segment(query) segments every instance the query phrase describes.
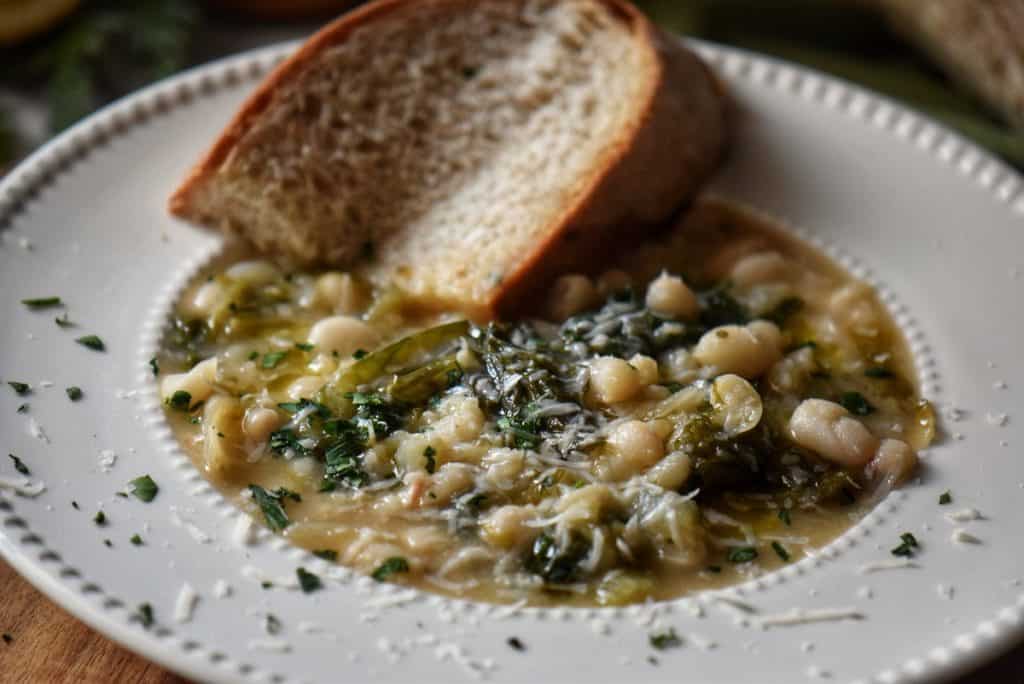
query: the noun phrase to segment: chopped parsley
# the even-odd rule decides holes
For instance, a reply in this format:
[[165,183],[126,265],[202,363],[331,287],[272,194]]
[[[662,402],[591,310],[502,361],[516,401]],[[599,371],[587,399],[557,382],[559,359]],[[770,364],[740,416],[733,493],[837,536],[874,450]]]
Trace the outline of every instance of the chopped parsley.
[[775,323],[781,327],[786,323],[788,319],[801,311],[804,307],[804,301],[797,297],[786,297],[773,309],[762,317]]
[[938,501],[939,505],[947,505],[952,503],[952,498],[951,491],[947,490],[939,496]]
[[17,413],[24,414],[28,412],[31,406],[27,403],[25,403],[20,405],[17,409]]
[[269,613],[265,615],[264,626],[266,632],[271,635],[275,635],[280,633],[283,627],[282,622],[274,615]]
[[315,349],[315,345],[308,343],[295,343],[295,347],[300,350],[306,352],[310,352]]
[[264,354],[262,359],[261,366],[264,369],[275,369],[281,361],[288,355],[288,351],[276,351]]
[[320,589],[323,587],[322,582],[318,576],[308,571],[301,567],[298,567],[296,571],[301,590],[305,593],[311,593]]
[[95,515],[93,519],[94,523],[99,526],[106,526],[108,522],[107,518],[103,510],[99,510]]
[[109,548],[113,548],[113,542],[109,539],[104,539],[103,541],[104,545],[108,547]]
[[311,455],[311,451],[304,445],[294,430],[288,428],[284,428],[270,433],[269,442],[269,448],[274,452],[283,455],[290,451],[296,456],[307,456]]
[[328,549],[322,549],[313,551],[313,555],[324,560],[333,562],[337,560],[338,556],[338,552],[336,550]]
[[781,543],[777,541],[773,541],[771,544],[772,548],[782,561],[787,562],[790,560],[790,554]]
[[192,397],[189,392],[182,390],[177,390],[166,400],[166,404],[173,409],[183,411],[188,411],[191,405]]
[[68,398],[73,402],[78,402],[83,396],[83,391],[78,386],[72,386],[65,389]]
[[251,353],[247,356],[249,361],[253,361],[257,360],[260,356],[258,352],[254,350],[254,351],[249,352]]
[[425,469],[427,473],[433,474],[436,470],[436,459],[435,461],[436,450],[431,446],[427,446],[424,450],[423,454],[426,461]]
[[778,516],[779,520],[783,522],[785,526],[790,527],[792,524],[791,513],[789,509],[784,508],[779,510]]
[[674,628],[671,627],[661,632],[656,632],[649,635],[649,642],[652,648],[659,650],[664,650],[681,646],[683,641],[677,634]]
[[61,328],[65,328],[74,327],[76,324],[69,319],[66,312],[60,316],[55,318],[54,321],[57,326]]
[[865,416],[870,414],[874,411],[874,407],[870,404],[864,396],[858,392],[850,391],[842,394],[840,398],[839,403],[851,413],[860,416]]
[[49,297],[29,299],[24,299],[20,302],[31,310],[39,310],[63,306],[63,303],[60,297],[54,297]]
[[261,510],[268,526],[272,531],[283,531],[291,522],[288,518],[283,505],[283,498],[292,493],[280,488],[273,492],[269,492],[259,485],[250,484],[249,487],[254,499]]
[[872,367],[865,370],[863,374],[867,377],[877,379],[884,379],[891,378],[894,376],[893,372],[886,368],[880,366],[878,367]]
[[891,551],[892,555],[896,556],[909,558],[914,556],[916,550],[919,546],[918,542],[912,533],[907,532],[900,535],[901,543]]
[[105,344],[97,335],[88,335],[76,339],[75,341],[83,346],[95,351],[105,351]]
[[287,402],[279,403],[278,407],[292,414],[298,413],[306,409],[311,408],[315,409],[314,413],[318,416],[324,419],[331,417],[331,412],[329,408],[323,405],[308,399],[303,398],[296,402]]
[[157,357],[154,357],[149,360],[148,364],[150,367],[154,378],[160,374],[160,366]]
[[144,545],[144,541],[139,534],[134,534],[130,539],[131,544],[137,546]]
[[155,621],[153,607],[148,603],[141,603],[138,607],[136,612],[133,618],[139,622],[143,628],[148,629],[153,625]]
[[355,360],[359,360],[363,358],[368,355],[367,351],[363,349],[358,349],[353,353],[353,357]]
[[12,454],[8,454],[9,457],[13,462],[14,467],[17,472],[23,475],[28,476],[31,474],[29,468],[25,465],[23,461],[16,456]]
[[759,554],[756,548],[749,546],[742,547],[735,547],[730,550],[727,557],[728,560],[733,563],[740,563],[749,562],[757,558]]
[[129,484],[132,488],[131,493],[137,498],[145,503],[149,503],[155,498],[159,491],[159,487],[148,474],[132,480]]
[[391,557],[386,560],[372,572],[371,577],[378,582],[382,582],[388,579],[392,575],[398,573],[405,573],[409,571],[409,565],[406,559],[401,557]]
[[22,396],[28,394],[31,390],[31,386],[27,383],[12,381],[8,381],[8,385],[14,390],[17,395]]
[[507,639],[506,642],[508,646],[517,651],[522,652],[526,650],[526,646],[518,637],[512,636]]

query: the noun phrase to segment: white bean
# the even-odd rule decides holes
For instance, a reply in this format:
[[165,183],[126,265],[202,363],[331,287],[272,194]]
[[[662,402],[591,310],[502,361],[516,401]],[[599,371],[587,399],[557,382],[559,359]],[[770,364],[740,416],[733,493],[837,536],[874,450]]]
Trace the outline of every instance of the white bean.
[[767,375],[768,381],[772,388],[781,393],[794,393],[800,391],[817,367],[813,350],[807,346],[789,354],[772,366]]
[[478,438],[483,430],[486,419],[476,397],[466,394],[455,394],[446,398],[435,413],[431,416],[425,416],[425,422],[429,422],[433,428],[432,432],[450,445],[454,445],[472,441]]
[[829,300],[828,308],[831,315],[845,332],[872,332],[876,330],[879,324],[878,313],[873,302],[871,287],[862,282],[856,281],[844,286],[833,293]]
[[867,467],[868,475],[873,479],[884,480],[891,486],[896,486],[906,482],[916,469],[918,464],[918,457],[915,451],[906,443],[900,440],[892,439],[885,439],[880,444],[876,453]]
[[728,374],[717,377],[710,388],[709,397],[715,412],[715,418],[727,435],[734,436],[750,431],[759,424],[763,413],[763,403],[761,397],[751,384],[738,375]]
[[279,276],[279,271],[274,265],[264,260],[251,260],[237,263],[233,265],[225,271],[225,275],[234,280],[251,285],[262,285],[271,282]]
[[633,367],[637,372],[639,382],[644,386],[658,382],[659,376],[659,370],[657,361],[651,357],[639,354],[635,354],[629,361],[629,365]]
[[243,431],[250,440],[259,443],[266,442],[270,434],[282,424],[282,419],[278,412],[272,409],[258,406],[253,406],[246,410],[242,426]]
[[761,375],[781,357],[781,334],[775,324],[765,321],[754,321],[746,326],[732,325],[719,326],[705,333],[698,342],[693,352],[694,358],[703,365],[715,367],[720,373],[732,373],[747,378],[755,378]]
[[593,283],[588,277],[577,274],[570,274],[559,277],[553,284],[550,299],[547,306],[549,319],[556,321],[562,321],[593,306],[597,299],[597,293]]
[[777,252],[771,251],[751,254],[741,258],[733,266],[730,273],[730,280],[738,287],[745,288],[773,281],[778,281],[784,279],[790,270],[789,265],[785,258]]
[[621,270],[613,269],[605,272],[598,278],[597,283],[598,294],[604,298],[623,291],[631,287],[632,283],[630,276],[625,272]]
[[615,357],[597,357],[589,362],[590,377],[588,393],[594,401],[605,405],[617,403],[631,399],[643,388],[639,371],[625,361]]
[[359,285],[351,275],[346,273],[330,272],[324,274],[317,279],[315,286],[315,294],[317,303],[330,308],[337,314],[354,314],[360,311],[364,305],[364,295]]
[[308,336],[309,343],[313,344],[317,352],[329,354],[335,354],[345,357],[350,356],[360,349],[370,351],[379,343],[379,335],[373,327],[363,321],[353,317],[340,315],[328,317],[320,320],[311,329]]
[[319,376],[312,375],[301,377],[290,383],[286,391],[289,398],[293,401],[297,401],[304,398],[309,399],[313,398],[326,382],[326,378]]
[[482,465],[485,469],[484,479],[493,487],[500,490],[506,490],[514,488],[526,465],[525,453],[521,450],[505,448],[490,449],[482,460]]
[[[394,455],[395,462],[402,472],[409,472],[419,470],[436,470],[439,464],[438,456],[445,445],[437,437],[427,433],[414,433],[406,436],[400,440]],[[433,458],[433,467],[429,466]],[[428,457],[428,448],[430,451],[430,457]]]
[[669,454],[649,469],[645,475],[647,481],[668,490],[677,490],[684,485],[689,478],[692,471],[692,460],[690,456],[680,451],[676,451]]
[[203,454],[205,470],[215,477],[229,477],[237,467],[245,462],[244,441],[241,427],[243,414],[240,402],[235,398],[224,395],[216,395],[207,400],[203,410]]
[[474,485],[474,467],[466,464],[458,463],[449,463],[441,466],[431,478],[431,483],[425,494],[421,499],[421,505],[435,507],[446,507],[456,495],[470,490]]
[[649,284],[646,295],[646,306],[655,312],[662,315],[675,318],[690,319],[695,317],[699,311],[699,304],[696,296],[681,278],[664,272]]
[[598,470],[602,478],[615,481],[621,481],[650,468],[664,456],[664,438],[654,429],[643,421],[631,420],[619,424],[613,428],[607,438],[607,442],[611,448],[611,453],[598,463]]
[[539,530],[530,526],[526,523],[536,518],[536,511],[530,507],[511,505],[506,505],[498,508],[489,513],[481,522],[480,528],[482,537],[488,544],[504,549],[509,549],[524,546],[535,538]]
[[161,395],[166,402],[178,391],[187,392],[190,396],[190,406],[208,399],[214,393],[217,371],[217,357],[212,357],[194,366],[189,372],[166,376],[161,383]]
[[183,302],[183,313],[190,318],[206,318],[212,315],[218,308],[225,294],[225,288],[221,283],[215,280],[210,280],[199,286],[192,295]]
[[845,467],[861,467],[868,463],[878,448],[880,442],[861,422],[851,416],[847,410],[837,403],[820,399],[806,399],[796,408],[789,422],[789,431],[796,444],[815,452],[825,459]]
[[563,518],[568,524],[589,523],[596,523],[603,517],[604,513],[616,505],[615,498],[608,486],[600,484],[592,484],[573,490],[559,499],[555,505],[556,512],[563,514]]

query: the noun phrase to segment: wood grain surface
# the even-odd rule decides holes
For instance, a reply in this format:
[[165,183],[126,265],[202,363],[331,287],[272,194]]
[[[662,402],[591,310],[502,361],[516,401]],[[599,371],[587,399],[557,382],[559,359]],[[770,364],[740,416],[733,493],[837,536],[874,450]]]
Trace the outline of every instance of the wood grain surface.
[[[108,640],[51,602],[25,581],[5,562],[0,559],[0,633],[9,634],[13,640],[6,644],[0,641],[0,684],[110,684],[190,684],[187,680],[168,672]],[[961,680],[957,684],[1024,684],[1024,643],[1006,655]]]

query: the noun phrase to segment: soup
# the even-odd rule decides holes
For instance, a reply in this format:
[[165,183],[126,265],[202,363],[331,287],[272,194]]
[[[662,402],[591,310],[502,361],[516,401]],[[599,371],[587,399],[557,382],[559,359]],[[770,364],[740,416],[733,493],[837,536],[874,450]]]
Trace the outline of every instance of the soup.
[[532,314],[513,321],[468,321],[435,302],[416,301],[352,272],[298,270],[236,252],[210,267],[183,293],[160,354],[161,391],[178,438],[205,476],[239,506],[297,545],[382,579],[477,601],[616,605],[675,596],[737,582],[799,559],[855,523],[877,497],[910,478],[935,429],[931,407],[917,395],[908,349],[874,292],[823,256],[761,219],[722,202],[703,202],[675,229],[623,253],[613,268],[592,276],[571,273],[557,280]]

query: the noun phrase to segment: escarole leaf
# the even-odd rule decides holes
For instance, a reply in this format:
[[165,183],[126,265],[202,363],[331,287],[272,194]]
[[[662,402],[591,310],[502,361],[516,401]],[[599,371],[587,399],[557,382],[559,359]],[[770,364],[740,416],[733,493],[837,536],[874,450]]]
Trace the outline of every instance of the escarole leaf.
[[419,404],[424,402],[432,396],[457,383],[462,378],[462,370],[453,354],[433,361],[406,373],[396,376],[388,388],[388,393],[393,399],[410,404]]
[[410,335],[368,354],[340,372],[322,391],[322,402],[336,412],[345,414],[351,405],[345,393],[351,393],[361,385],[367,384],[388,374],[402,370],[402,365],[410,363],[419,356],[460,338],[469,332],[469,321],[462,320],[436,326]]

